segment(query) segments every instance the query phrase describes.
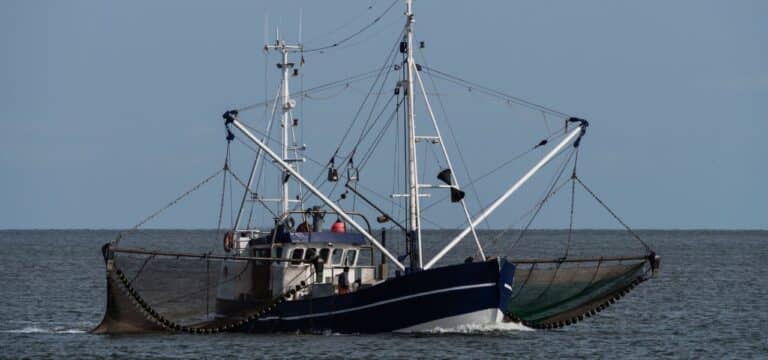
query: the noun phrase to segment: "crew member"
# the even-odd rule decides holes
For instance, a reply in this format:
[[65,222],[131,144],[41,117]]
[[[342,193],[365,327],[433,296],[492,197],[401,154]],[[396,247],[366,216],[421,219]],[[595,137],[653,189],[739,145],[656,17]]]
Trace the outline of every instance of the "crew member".
[[349,271],[349,267],[344,267],[343,272],[337,276],[337,280],[338,294],[345,294],[349,293],[349,280],[348,275]]

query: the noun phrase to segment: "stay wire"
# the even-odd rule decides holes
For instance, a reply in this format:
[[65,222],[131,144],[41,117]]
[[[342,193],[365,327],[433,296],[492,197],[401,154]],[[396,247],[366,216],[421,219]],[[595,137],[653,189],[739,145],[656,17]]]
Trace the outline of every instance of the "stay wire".
[[[349,42],[342,46],[335,47],[333,50],[336,51],[353,48],[359,45],[369,43],[373,39],[381,36],[386,32],[385,30],[391,27],[396,24],[401,24],[403,20],[399,19],[395,19],[397,20],[391,21],[381,25],[379,31],[372,33],[366,36],[360,37],[355,41]],[[318,54],[323,55],[327,52],[322,51],[317,53]]]
[[216,234],[218,235],[220,233],[222,220],[224,209],[225,196],[226,196],[227,175],[229,168],[230,143],[231,142],[227,142],[226,155],[225,160],[225,164],[223,169],[224,171],[222,181],[222,189],[218,216],[217,229]]
[[571,185],[570,210],[569,228],[567,236],[566,246],[565,251],[563,258],[567,258],[569,254],[573,231],[574,218],[575,198],[575,182],[579,151],[578,148],[575,151],[575,156],[573,166],[572,174],[570,179]]
[[396,54],[396,50],[403,34],[405,30],[405,27],[398,36],[397,40],[390,50],[385,59],[384,64],[380,69],[362,102],[358,108],[352,120],[343,135],[337,147],[332,156],[331,161],[333,161],[338,154],[345,142],[349,134],[353,128],[374,90],[373,90],[381,77],[385,69],[391,68],[391,66],[393,55]]
[[349,20],[344,22],[340,25],[328,31],[318,35],[304,42],[305,43],[311,43],[316,41],[321,38],[329,36],[351,25],[373,9],[373,5],[368,5],[364,10],[358,13]]
[[[499,240],[516,225],[521,221],[535,212],[537,213],[546,201],[560,191],[561,188],[566,185],[568,181],[564,181],[558,185],[559,176],[554,176],[547,190],[539,201],[534,204],[529,210],[521,214],[518,219],[508,225],[500,232],[489,241],[489,246],[495,247]],[[565,159],[558,167],[564,169],[567,165],[569,159]],[[556,155],[556,157],[561,155],[565,152],[561,152]],[[530,218],[529,222],[533,220]],[[555,172],[559,174],[559,171]]]
[[[357,74],[341,79],[318,85],[301,91],[295,92],[290,94],[291,97],[301,97],[314,92],[321,91],[359,81],[365,80],[373,76],[382,70],[380,67],[363,73]],[[244,106],[236,109],[239,112],[244,112],[269,105],[275,102],[277,100],[265,100],[265,101]]]
[[[393,120],[397,118],[397,109],[401,105],[397,102],[395,111],[393,111],[377,134],[374,138],[370,146],[362,156],[358,162],[358,166],[361,171],[364,168],[368,161],[372,156],[389,129],[393,121]],[[375,124],[380,120],[377,118],[371,128],[372,129]],[[379,117],[384,114],[383,110]],[[389,100],[394,99],[394,96]]]
[[215,178],[225,170],[221,168],[188,190],[183,193],[163,207],[157,210],[129,229],[119,233],[114,241],[116,246],[122,238],[131,233],[134,232],[142,226],[162,213],[169,208],[175,205],[180,201],[206,184]]
[[[312,158],[305,155],[304,157],[311,162],[323,168],[311,183],[314,184],[318,181],[324,172],[326,165]],[[258,150],[252,147],[252,146],[236,136],[235,139],[248,149],[257,154]],[[262,136],[269,140],[276,141],[259,130],[244,124],[242,125]],[[304,203],[314,195],[310,192],[306,191],[300,199],[300,204]],[[268,205],[262,201],[257,200],[268,212],[275,217],[278,217],[276,213],[270,209]],[[245,183],[231,171],[230,172],[241,185],[245,187]],[[258,194],[250,189],[248,190],[253,194]],[[325,184],[325,181],[316,187],[319,187]],[[262,162],[261,169],[263,169],[265,162]],[[294,210],[299,209],[295,205]],[[260,185],[261,176],[259,178],[259,183]],[[260,174],[264,172],[261,170]]]
[[305,50],[301,51],[304,53],[320,52],[329,49],[337,47],[342,44],[352,39],[361,34],[373,26],[381,20],[381,18],[385,16],[400,0],[394,0],[384,11],[371,22],[355,32],[340,40],[328,45],[318,47]]
[[[429,79],[438,101],[442,114],[458,153],[460,162],[465,173],[466,179],[471,180],[471,174],[468,163],[466,160],[452,125],[449,120],[445,106],[435,81],[431,73],[427,73]],[[475,201],[478,207],[482,207],[482,201],[476,186],[471,182],[462,186],[470,189],[474,195]],[[429,64],[425,54],[420,48],[419,52],[427,67]],[[487,229],[491,228],[487,220],[482,222]],[[434,203],[435,204],[444,200],[448,197],[446,196]]]
[[235,213],[234,210],[233,191],[232,180],[230,176],[229,185],[229,200],[230,214],[229,212],[230,220],[230,228],[234,228],[234,217]]
[[[530,209],[519,216],[517,220],[508,225],[488,242],[491,247],[495,247],[504,235],[513,229],[513,227],[525,218],[536,212],[537,214],[543,204],[559,192],[570,182],[570,179],[566,179],[558,184],[555,182],[554,184],[556,185],[552,191],[537,202]],[[513,248],[516,243],[511,246]]]
[[[524,157],[528,155],[541,146],[536,145],[523,152],[516,155],[494,168],[479,176],[475,178],[470,180],[465,186],[466,187],[473,186],[477,183],[483,180],[489,176],[499,171],[503,168]],[[422,210],[426,210],[436,205],[441,201],[445,200],[448,196],[446,195],[428,206]],[[561,130],[551,135],[545,139],[548,141],[555,137],[559,135],[563,135],[566,131]],[[482,204],[479,204],[480,208],[482,208]]]
[[[378,198],[395,206],[402,211],[404,208],[404,206],[389,198],[377,192],[372,189],[365,186],[361,183],[357,183],[359,187],[369,192]],[[439,230],[444,230],[445,228],[443,226],[432,220],[423,216],[422,213],[421,220],[426,222],[434,226]]]
[[479,89],[488,94],[489,95],[494,95],[502,99],[510,101],[522,106],[541,111],[564,118],[569,118],[571,115],[554,109],[525,100],[479,84],[426,66],[423,66],[423,68],[437,77],[455,84],[469,87],[473,89]]
[[610,208],[578,177],[575,177],[575,179],[590,195],[614,217],[631,235],[645,247],[646,251],[650,253],[652,251],[649,245],[639,237],[639,235],[632,230],[623,220],[616,215],[614,211]]
[[[375,151],[388,131],[391,125],[397,117],[397,108],[389,118],[377,136],[374,140],[372,145],[362,157],[362,161],[360,161],[359,166],[360,170],[362,170],[368,162],[373,155]],[[398,107],[400,105],[398,102]]]
[[[393,100],[398,96],[392,94],[387,101],[383,106],[380,112],[374,120],[373,124],[370,123],[373,117],[374,110],[378,104],[380,97],[376,97],[370,109],[368,117],[362,127],[361,132],[355,145],[353,148],[352,153],[356,152],[356,151],[364,139],[372,129],[373,129],[380,118],[384,113]],[[381,92],[389,76],[389,71],[382,81],[378,91]]]
[[[554,190],[558,181],[562,176],[568,164],[576,151],[571,151],[570,153],[563,163],[555,178],[546,194],[538,205],[532,216],[530,218],[526,225],[521,231],[518,237],[513,244],[511,244],[510,248],[517,246],[517,245],[527,232],[535,219],[538,215],[546,203],[551,197],[555,193]],[[563,183],[567,185],[567,182]]]
[[[405,30],[404,28],[398,36],[398,40],[393,46],[387,56],[384,63],[385,65],[378,69],[378,72],[369,90],[355,114],[350,124],[347,128],[329,162],[325,164],[313,182],[315,184],[332,163],[335,163],[335,159],[349,134],[353,128],[366,103],[374,91],[373,90],[384,72],[384,71],[392,66],[392,58],[401,37]],[[340,166],[342,166],[351,159],[355,152],[354,148],[352,152],[342,159]],[[310,193],[306,193],[302,197],[302,201],[306,201],[315,195]],[[333,186],[329,193],[330,194],[334,193],[338,185],[337,181]],[[324,185],[328,181],[323,181],[320,186]],[[382,88],[385,81],[382,81]]]
[[[253,195],[257,195],[258,197],[258,193],[257,193],[247,186],[247,184],[241,179],[233,172],[233,171],[229,170],[228,171],[233,179],[234,178],[236,182],[237,182],[248,192]],[[275,217],[277,217],[277,214],[272,211],[262,199],[256,198],[255,199],[251,198],[256,201],[257,201],[263,205],[266,209],[268,211]]]
[[[363,127],[356,143],[351,153],[355,153],[361,144],[368,135],[375,127],[378,122],[389,106],[396,97],[396,95],[392,94],[387,101],[383,106],[382,110],[379,113],[373,120],[373,123],[368,126],[371,120],[373,113],[373,106],[371,112]],[[376,104],[372,105],[375,107]],[[382,84],[383,87],[383,81]]]

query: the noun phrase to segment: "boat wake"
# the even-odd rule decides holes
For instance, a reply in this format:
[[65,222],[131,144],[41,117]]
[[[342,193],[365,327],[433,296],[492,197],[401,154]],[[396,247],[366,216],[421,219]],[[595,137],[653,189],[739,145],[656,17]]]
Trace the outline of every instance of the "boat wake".
[[4,333],[25,334],[83,334],[87,332],[86,330],[80,329],[62,327],[44,328],[39,327],[35,326],[29,326],[19,329],[2,330],[0,332]]
[[495,333],[500,333],[518,331],[533,331],[535,330],[518,323],[510,322],[501,322],[503,323],[487,324],[468,324],[450,328],[436,327],[432,329],[420,331],[421,333],[436,334],[472,334]]

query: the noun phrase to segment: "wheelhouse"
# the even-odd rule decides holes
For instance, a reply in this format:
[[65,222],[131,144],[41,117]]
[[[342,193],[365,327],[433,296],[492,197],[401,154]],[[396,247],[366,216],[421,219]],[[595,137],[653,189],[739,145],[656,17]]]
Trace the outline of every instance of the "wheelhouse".
[[[293,227],[292,221],[283,221],[284,225],[278,226],[272,231],[242,230],[237,233],[238,242],[237,255],[252,259],[248,262],[236,261],[228,262],[222,269],[221,280],[224,285],[220,286],[217,296],[219,306],[227,309],[226,313],[231,313],[233,303],[243,305],[263,302],[285,293],[298,285],[302,288],[291,297],[291,301],[307,297],[321,297],[356,291],[376,284],[386,277],[386,267],[375,265],[374,258],[374,250],[362,234],[355,232],[341,232],[337,229],[345,227],[334,222],[330,230],[311,231],[313,227],[322,228],[322,222],[314,221],[315,226]],[[370,232],[370,225],[364,216],[357,214],[369,227]]]

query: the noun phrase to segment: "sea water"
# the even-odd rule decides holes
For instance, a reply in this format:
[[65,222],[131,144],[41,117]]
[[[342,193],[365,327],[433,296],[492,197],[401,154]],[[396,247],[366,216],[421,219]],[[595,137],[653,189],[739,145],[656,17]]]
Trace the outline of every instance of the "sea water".
[[[710,358],[768,358],[768,231],[639,231],[640,236],[662,256],[661,273],[600,314],[585,321],[556,331],[535,331],[513,324],[487,326],[471,325],[453,329],[439,329],[417,334],[344,335],[335,333],[250,335],[244,334],[191,335],[181,334],[125,336],[92,335],[87,332],[100,321],[105,305],[105,278],[100,246],[116,237],[116,231],[62,230],[5,230],[0,235],[0,358],[11,358],[290,358],[533,358],[552,357],[653,358],[657,357]],[[555,256],[564,249],[566,231],[533,231],[517,243],[520,232],[505,233],[487,231],[480,233],[487,244],[487,252],[517,258],[549,251]],[[143,241],[142,247],[204,251],[222,247],[214,231],[141,231],[133,237]],[[640,252],[643,248],[621,231],[594,231],[580,230],[572,238],[573,252],[585,249],[598,253]],[[456,231],[426,231],[424,237],[426,254],[432,254]],[[460,261],[474,253],[472,240],[466,240],[445,262]],[[396,252],[404,250],[397,237],[390,237],[389,247]]]

